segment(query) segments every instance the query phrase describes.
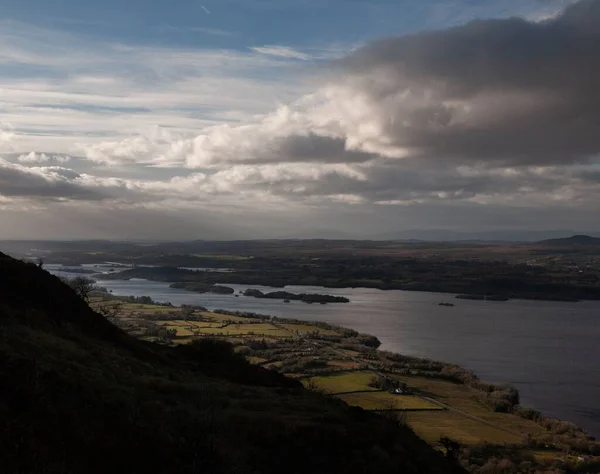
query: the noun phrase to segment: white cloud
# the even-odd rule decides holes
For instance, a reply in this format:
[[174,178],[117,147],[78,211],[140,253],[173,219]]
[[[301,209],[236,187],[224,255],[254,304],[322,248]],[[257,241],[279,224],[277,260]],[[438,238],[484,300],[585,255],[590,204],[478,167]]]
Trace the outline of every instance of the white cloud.
[[12,142],[13,142],[16,136],[13,131],[13,127],[9,124],[0,124],[0,152],[8,152],[13,150]]
[[302,52],[293,48],[285,46],[279,45],[266,45],[264,46],[250,47],[251,50],[264,55],[291,59],[308,60],[312,58],[311,55]]
[[48,162],[65,163],[70,161],[71,157],[67,155],[48,155],[44,153],[37,153],[32,151],[28,154],[25,154],[18,156],[17,161],[24,163],[43,163]]
[[[504,47],[503,54],[492,54],[496,43],[487,34],[490,28],[508,41],[524,29],[541,40],[534,45],[543,46],[547,26],[512,20],[490,24],[482,22],[460,29],[375,42],[334,63],[309,86],[296,76],[298,60],[319,59],[318,55],[282,46],[257,47],[248,52],[157,48],[84,42],[65,34],[8,28],[0,32],[0,45],[13,38],[16,48],[0,47],[0,64],[40,65],[48,73],[21,77],[0,73],[0,119],[13,125],[0,127],[0,151],[13,153],[0,163],[0,206],[54,206],[56,202],[104,210],[140,208],[174,212],[216,210],[224,213],[285,211],[317,213],[348,208],[387,213],[393,207],[463,203],[485,207],[542,208],[550,203],[563,208],[591,209],[599,197],[600,174],[595,170],[598,148],[595,86],[581,75],[551,74],[539,77],[540,68],[530,68],[521,51]],[[573,47],[568,58],[547,50],[545,67],[561,72],[578,52],[585,56],[587,48]],[[50,45],[62,53],[50,56]],[[502,62],[506,56],[515,59],[508,65]],[[65,74],[76,66],[77,74]]]
[[[132,46],[94,41],[70,34],[9,21],[0,21],[0,62],[7,74],[0,70],[0,120],[12,123],[12,130],[2,128],[0,142],[3,151],[50,150],[66,154],[78,152],[80,143],[91,147],[93,156],[106,155],[104,143],[112,144],[157,127],[186,133],[219,123],[243,120],[257,113],[263,113],[279,103],[288,101],[305,89],[297,74],[289,72],[287,62],[253,52],[227,50]],[[130,155],[131,151],[120,149],[115,159]],[[136,150],[141,154],[139,143]]]

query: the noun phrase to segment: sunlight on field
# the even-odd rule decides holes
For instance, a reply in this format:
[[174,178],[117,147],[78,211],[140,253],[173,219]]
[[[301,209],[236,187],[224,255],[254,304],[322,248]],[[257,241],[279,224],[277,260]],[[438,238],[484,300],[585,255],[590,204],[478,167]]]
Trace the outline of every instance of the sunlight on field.
[[367,410],[403,409],[401,410],[420,409],[442,410],[441,408],[416,396],[406,395],[393,395],[387,392],[365,392],[363,393],[354,393],[337,395],[337,397],[343,400],[351,406],[359,406]]
[[194,332],[182,327],[172,326],[173,327],[169,327],[169,329],[174,329],[176,330],[176,334],[178,337],[183,336],[193,336],[194,334]]
[[210,322],[198,321],[176,320],[171,320],[167,321],[156,321],[157,325],[168,326],[185,327],[197,329],[195,328],[219,328],[223,326],[223,323]]
[[469,387],[447,381],[421,377],[403,377],[397,376],[396,379],[407,384],[412,389],[418,390],[421,394],[429,396],[447,405],[511,430],[525,434],[540,434],[544,432],[543,428],[534,422],[511,414],[494,412],[480,402],[477,398],[477,392]]
[[448,437],[461,443],[469,445],[484,443],[495,443],[499,444],[510,443],[517,443],[522,441],[521,437],[503,431],[472,419],[468,418],[456,413],[445,411],[424,411],[420,412],[407,412],[407,422],[421,438],[430,443],[437,443],[441,437]]
[[[325,392],[336,396],[350,405],[369,410],[405,410],[407,422],[421,438],[435,445],[443,435],[467,445],[517,443],[522,442],[525,435],[543,433],[543,428],[535,423],[513,415],[493,412],[479,400],[477,391],[465,385],[428,377],[391,375],[395,379],[407,385],[417,395],[393,395],[368,385],[377,374],[369,370],[360,370],[367,361],[361,361],[362,353],[337,347],[333,352],[324,345],[317,350],[329,370],[338,368],[341,372],[299,379],[306,385],[310,381]],[[191,318],[203,320],[168,319],[169,316],[186,317],[180,309],[150,305],[125,303],[122,320],[133,331],[144,317],[152,317],[156,326],[176,331],[176,337],[171,340],[176,344],[186,344],[203,337],[214,337],[234,343],[244,345],[246,341],[262,339],[270,343],[288,340],[291,345],[284,360],[253,356],[246,357],[251,364],[259,364],[268,369],[284,371],[285,361],[300,359],[315,350],[314,345],[294,352],[299,337],[313,334],[324,336],[339,335],[335,330],[324,329],[314,325],[280,321],[271,322],[258,319],[196,311],[187,314]],[[423,399],[419,395],[426,396],[480,419],[472,419],[465,415],[447,410]],[[554,453],[542,451],[535,454],[538,459],[550,458]],[[293,376],[301,376],[301,371]],[[166,319],[160,320],[162,314]],[[155,340],[149,337],[145,340]]]
[[337,336],[338,334],[337,332],[315,326],[300,324],[280,324],[280,326],[288,330],[292,333],[296,333],[297,332],[301,334],[312,333],[317,333],[322,335],[331,336]]
[[199,313],[202,317],[212,321],[221,322],[229,321],[238,322],[244,324],[255,322],[260,320],[231,315],[227,315],[209,312],[202,312]]
[[245,358],[252,364],[259,365],[257,364],[262,364],[268,361],[266,359],[258,357],[249,356]]
[[240,336],[242,335],[260,337],[264,336],[271,337],[279,337],[288,338],[292,335],[287,331],[280,329],[273,325],[272,324],[233,324],[222,327],[206,327],[198,328],[198,330],[201,334],[212,335],[227,335]]

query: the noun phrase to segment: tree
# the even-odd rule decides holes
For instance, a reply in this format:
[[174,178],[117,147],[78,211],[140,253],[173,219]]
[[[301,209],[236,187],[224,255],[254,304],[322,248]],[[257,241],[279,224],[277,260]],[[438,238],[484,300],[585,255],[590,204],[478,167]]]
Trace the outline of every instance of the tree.
[[382,410],[378,411],[379,414],[385,418],[395,422],[396,423],[405,426],[406,424],[406,412],[398,410],[395,398],[390,397],[382,400]]
[[447,437],[440,437],[440,443],[446,450],[446,457],[450,459],[458,460],[460,453],[461,448],[461,444]]
[[99,314],[110,320],[114,320],[118,318],[120,314],[123,307],[123,303],[119,301],[112,301],[108,300],[96,305],[93,309]]
[[75,292],[77,295],[87,303],[89,303],[90,294],[95,288],[95,281],[89,278],[83,276],[79,276],[72,279],[68,279],[66,282]]

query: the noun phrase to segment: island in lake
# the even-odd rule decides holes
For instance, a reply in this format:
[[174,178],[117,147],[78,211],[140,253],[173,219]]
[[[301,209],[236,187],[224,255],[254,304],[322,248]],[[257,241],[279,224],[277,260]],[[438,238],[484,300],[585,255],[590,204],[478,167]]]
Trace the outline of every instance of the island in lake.
[[278,291],[266,293],[256,289],[249,289],[244,292],[244,296],[269,299],[278,299],[283,300],[288,303],[293,300],[301,301],[307,303],[319,303],[323,304],[330,303],[347,303],[351,301],[348,298],[323,294],[308,294],[304,293],[300,294],[296,294],[285,291]]
[[[278,291],[265,293],[257,289],[248,289],[242,293],[245,296],[266,299],[278,299],[288,303],[293,300],[296,301],[301,301],[308,304],[315,303],[325,304],[330,303],[347,303],[351,301],[348,298],[323,294],[306,294],[308,293],[296,294],[285,291]],[[208,283],[196,282],[177,282],[171,284],[169,288],[182,289],[198,293],[232,294],[236,293],[234,289],[223,285],[216,285]]]
[[170,285],[169,284],[170,288],[179,289],[183,289],[194,292],[199,293],[205,293],[228,294],[232,294],[236,291],[234,289],[226,286],[210,284],[198,282],[177,282]]

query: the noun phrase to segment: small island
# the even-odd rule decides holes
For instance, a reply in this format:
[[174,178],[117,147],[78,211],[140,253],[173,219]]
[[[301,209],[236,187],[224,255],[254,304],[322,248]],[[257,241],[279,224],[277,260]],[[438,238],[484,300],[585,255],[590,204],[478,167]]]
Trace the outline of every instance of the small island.
[[296,294],[285,291],[278,291],[267,293],[263,293],[262,291],[255,289],[248,289],[244,292],[244,296],[268,299],[280,299],[288,303],[292,300],[302,301],[309,304],[316,303],[326,304],[329,303],[347,303],[351,301],[348,298],[322,294]]
[[175,282],[168,287],[176,289],[182,289],[198,293],[204,293],[227,294],[232,294],[236,291],[232,288],[220,285],[215,285],[196,282]]
[[491,301],[507,301],[511,299],[507,297],[500,295],[487,295],[467,294],[456,295],[455,298],[460,299],[468,300]]

